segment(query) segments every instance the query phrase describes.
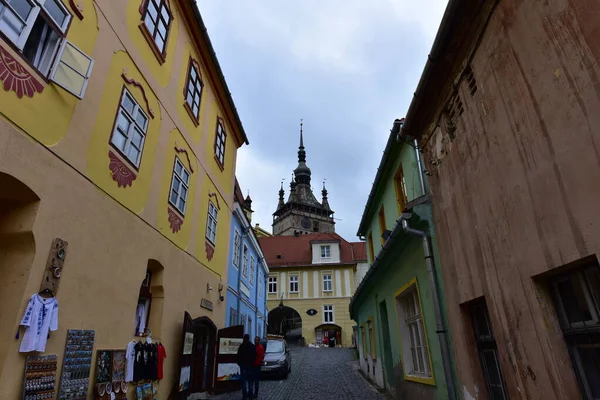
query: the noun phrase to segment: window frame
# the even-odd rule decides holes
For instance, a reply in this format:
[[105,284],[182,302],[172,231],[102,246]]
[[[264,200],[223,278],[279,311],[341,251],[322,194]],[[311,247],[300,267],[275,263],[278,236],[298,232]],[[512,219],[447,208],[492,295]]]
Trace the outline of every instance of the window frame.
[[[201,75],[200,66],[197,61],[190,57],[186,78],[183,90],[184,102],[184,106],[195,124],[195,126],[199,126],[199,120],[202,103],[202,97],[204,86],[203,80]],[[198,89],[196,85],[193,85],[192,96],[192,104],[190,104],[188,96],[190,92],[190,85],[192,82],[192,71],[195,71],[197,82],[200,86],[198,93],[198,110],[196,114],[194,111],[194,101],[196,92]]]
[[[168,203],[177,211],[183,216],[185,216],[186,209],[189,192],[190,181],[191,177],[191,173],[185,167],[183,163],[176,155],[173,167],[171,183],[168,198]],[[176,179],[179,183],[178,190],[176,191],[177,195],[177,201],[174,203],[172,200],[172,195],[174,190],[174,186]],[[177,166],[181,166],[181,173],[186,172],[188,177],[187,182],[184,182],[183,177],[177,173]],[[184,203],[183,205],[183,209],[179,208],[179,204],[182,198]],[[186,189],[185,190],[185,196],[182,196],[181,193],[182,188]]]
[[245,244],[243,245],[242,256],[243,261],[242,268],[242,273],[244,277],[248,278],[249,270],[249,265],[248,267],[249,259],[249,250],[248,246]]
[[403,212],[405,207],[408,202],[408,198],[407,194],[406,185],[405,174],[404,176],[402,164],[401,163],[395,174],[394,179],[394,183],[396,199],[399,215]]
[[[322,305],[323,319],[323,323],[326,324],[335,324],[335,309],[334,304],[324,304]],[[328,313],[330,313],[331,320],[328,321],[327,318]],[[326,309],[328,307],[331,309]]]
[[[65,90],[69,92],[80,99],[84,97],[94,64],[94,60],[88,55],[68,40],[64,39],[62,43],[59,45],[59,49],[55,61],[52,66],[49,73],[49,79]],[[76,93],[64,83],[59,82],[56,76],[61,64],[83,78],[83,84],[80,91]],[[90,61],[88,68],[85,74],[83,74],[67,63],[63,61],[63,55],[68,45]]]
[[258,274],[258,281],[257,286],[258,286],[257,290],[258,294],[258,298],[262,300],[263,296],[264,287],[262,283],[263,281],[263,275],[261,270],[259,270],[257,276]]
[[384,245],[386,241],[387,240],[383,238],[383,235],[386,229],[385,213],[385,209],[383,204],[382,204],[378,213],[378,223],[380,231],[380,238],[382,246]]
[[215,139],[213,148],[214,152],[214,157],[219,167],[222,171],[224,170],[225,154],[226,148],[227,134],[225,128],[223,119],[217,116],[217,121],[215,131]]
[[[290,274],[289,277],[289,293],[295,293],[295,294],[299,293],[299,275],[297,274]],[[295,283],[295,290],[292,289],[292,288]],[[294,278],[294,280],[291,279]]]
[[[213,203],[210,199],[208,203],[207,220],[205,239],[208,240],[214,247],[216,244],[218,228],[218,215],[219,211],[217,207]],[[211,221],[214,222],[214,231],[211,227]],[[214,216],[212,212],[211,214],[211,209],[214,210]],[[214,237],[210,237],[211,232]]]
[[373,263],[375,259],[374,245],[372,232],[369,232],[368,236],[367,237],[367,246],[369,251],[369,255],[371,258],[370,262]]
[[366,321],[367,323],[369,335],[370,355],[373,360],[377,360],[377,352],[375,332],[374,320],[372,316]]
[[232,307],[231,306],[230,311],[229,326],[234,326],[238,325],[238,313],[236,309]]
[[241,251],[240,247],[242,240],[241,233],[238,229],[234,229],[234,241],[233,245],[234,247],[232,263],[236,269],[239,269],[239,265],[241,260]]
[[[323,273],[322,274],[322,286],[323,292],[327,292],[328,293],[333,292],[333,273],[329,272],[325,272]],[[326,290],[326,282],[330,282],[329,283],[330,288]],[[327,280],[326,277],[330,277]]]
[[[267,285],[267,294],[278,294],[278,276],[276,275],[270,275],[268,276]],[[274,285],[274,291],[271,290],[271,285]]]
[[[331,260],[331,245],[320,245],[320,249],[321,257],[322,260]],[[328,252],[328,256],[327,254]],[[325,253],[325,257],[324,255]]]
[[363,322],[360,327],[361,331],[361,335],[362,343],[361,342],[363,353],[363,358],[367,359],[367,333],[365,325],[365,323]]
[[[152,51],[161,65],[166,61],[167,47],[174,18],[168,0],[144,0],[141,10],[141,22],[139,27],[143,35],[150,46]],[[163,6],[167,11],[169,18],[166,28],[166,34],[163,45],[163,49],[161,50],[156,42],[155,34],[159,34],[158,23],[162,18],[161,6]],[[157,17],[158,19],[154,28],[155,32],[154,33],[150,31],[150,27],[146,23],[146,18],[149,16],[148,9],[150,2],[158,2],[157,11]]]
[[[115,115],[109,142],[110,147],[116,151],[122,157],[125,162],[135,169],[135,171],[139,171],[141,164],[148,129],[150,121],[148,116],[133,94],[123,85],[120,98]],[[136,163],[131,160],[128,155],[129,149],[136,126],[139,127],[137,121],[138,111],[146,118],[146,126],[142,133],[139,157]],[[124,115],[130,124],[125,141],[125,148],[121,149],[113,140],[118,127],[118,120],[123,110],[126,115]],[[134,104],[133,114],[129,114],[129,112],[123,105],[125,97],[129,97]]]
[[250,255],[249,281],[251,286],[255,285],[254,284],[255,268],[255,260],[254,255]]

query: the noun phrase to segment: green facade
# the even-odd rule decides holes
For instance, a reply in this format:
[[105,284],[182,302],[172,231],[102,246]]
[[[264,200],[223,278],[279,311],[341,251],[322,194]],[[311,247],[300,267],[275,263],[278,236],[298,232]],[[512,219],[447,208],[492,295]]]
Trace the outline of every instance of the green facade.
[[[359,234],[367,238],[372,234],[373,252],[377,261],[374,268],[369,249],[371,241],[367,239],[367,250],[371,270],[353,297],[350,313],[357,324],[357,343],[361,358],[361,369],[373,380],[401,398],[447,399],[448,397],[434,311],[434,300],[421,237],[410,235],[399,228],[393,237],[388,238],[387,251],[382,255],[381,230],[379,212],[383,204],[385,212],[385,229],[393,231],[400,217],[395,180],[397,172],[401,166],[403,172],[408,206],[419,203],[412,208],[411,227],[428,232],[431,236],[438,275],[440,270],[437,256],[430,204],[423,195],[415,151],[412,146],[396,142],[391,136],[388,150],[381,162],[379,179],[375,183],[359,229]],[[404,365],[411,365],[411,360],[403,360],[406,352],[410,352],[410,340],[406,339],[407,327],[403,304],[411,289],[398,293],[409,286],[413,280],[417,290],[422,319],[423,335],[426,339],[429,363],[428,374],[410,373],[404,374]],[[374,332],[376,360],[372,356],[372,341],[368,332]],[[438,282],[442,303],[445,305],[441,282]],[[371,318],[373,322],[372,331],[368,329]],[[426,357],[415,357],[422,360]]]

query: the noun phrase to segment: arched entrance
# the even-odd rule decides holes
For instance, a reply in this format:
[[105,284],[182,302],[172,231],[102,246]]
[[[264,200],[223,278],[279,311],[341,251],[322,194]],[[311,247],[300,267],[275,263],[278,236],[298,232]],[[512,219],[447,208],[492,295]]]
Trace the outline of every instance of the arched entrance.
[[298,344],[298,343],[302,337],[302,319],[299,313],[291,307],[281,305],[270,311],[268,317],[268,333],[270,334],[283,335],[288,343],[293,344]]
[[[32,230],[37,213],[40,199],[30,188],[14,177],[0,172],[0,305],[0,337],[9,338],[15,334],[15,323],[19,318],[18,314],[22,311],[22,301],[35,253],[35,242]],[[8,347],[12,343],[3,339],[0,343],[0,375]],[[50,246],[49,242],[44,246]]]
[[315,335],[317,344],[322,345],[328,345],[329,347],[342,346],[342,329],[340,326],[333,324],[323,324],[315,327]]

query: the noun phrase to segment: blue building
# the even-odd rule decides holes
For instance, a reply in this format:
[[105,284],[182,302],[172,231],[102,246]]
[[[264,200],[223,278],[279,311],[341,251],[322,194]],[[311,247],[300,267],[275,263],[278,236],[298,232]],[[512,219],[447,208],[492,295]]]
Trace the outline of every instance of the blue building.
[[231,235],[231,245],[227,279],[226,316],[225,326],[244,325],[244,333],[254,336],[264,337],[266,333],[267,310],[266,305],[266,283],[269,273],[263,254],[251,224],[251,200],[248,195],[245,200],[236,179]]

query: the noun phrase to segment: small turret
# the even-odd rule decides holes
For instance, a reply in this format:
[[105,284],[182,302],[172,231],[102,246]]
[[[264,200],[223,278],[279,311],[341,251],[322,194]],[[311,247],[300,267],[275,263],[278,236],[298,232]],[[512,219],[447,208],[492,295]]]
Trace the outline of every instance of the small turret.
[[322,197],[322,205],[324,209],[330,210],[330,207],[328,201],[328,192],[325,186],[325,182],[323,182]]

